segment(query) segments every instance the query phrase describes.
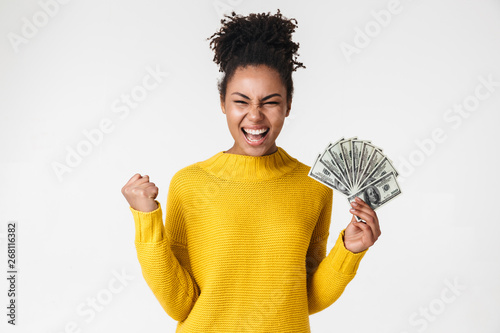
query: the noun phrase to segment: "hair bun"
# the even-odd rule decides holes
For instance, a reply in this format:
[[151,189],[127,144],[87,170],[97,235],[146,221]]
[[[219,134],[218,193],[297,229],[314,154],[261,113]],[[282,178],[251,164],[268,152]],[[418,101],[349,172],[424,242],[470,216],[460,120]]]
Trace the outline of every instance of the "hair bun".
[[230,15],[226,15],[221,21],[222,26],[220,30],[207,39],[212,39],[209,46],[216,52],[213,59],[215,63],[219,65],[219,71],[225,72],[228,64],[233,58],[240,58],[246,54],[251,54],[256,61],[263,57],[258,54],[265,50],[269,53],[274,53],[275,57],[279,58],[279,62],[287,64],[293,72],[300,67],[306,68],[302,63],[298,62],[293,58],[297,56],[299,44],[292,41],[292,35],[298,25],[296,19],[290,19],[284,18],[278,9],[276,14],[271,17],[270,12],[257,14],[253,13],[245,17],[237,14],[233,11]]

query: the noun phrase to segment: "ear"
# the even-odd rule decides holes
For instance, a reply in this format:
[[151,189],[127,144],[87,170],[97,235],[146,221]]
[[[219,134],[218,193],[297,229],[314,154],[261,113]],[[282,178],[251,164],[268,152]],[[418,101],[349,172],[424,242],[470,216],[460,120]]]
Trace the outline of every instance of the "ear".
[[285,117],[288,117],[291,109],[292,101],[293,100],[290,100],[287,106],[287,108],[286,112]]
[[221,109],[224,114],[226,113],[225,110],[225,103],[223,98],[221,94],[220,97],[220,101]]

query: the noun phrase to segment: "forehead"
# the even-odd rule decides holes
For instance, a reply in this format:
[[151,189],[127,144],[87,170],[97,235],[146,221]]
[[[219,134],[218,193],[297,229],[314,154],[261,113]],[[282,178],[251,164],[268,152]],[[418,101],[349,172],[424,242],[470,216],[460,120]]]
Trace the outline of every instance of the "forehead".
[[233,76],[228,82],[228,90],[237,91],[244,89],[248,92],[254,92],[276,90],[276,92],[284,91],[285,87],[282,82],[278,71],[265,65],[250,65],[245,67],[240,66],[235,71]]

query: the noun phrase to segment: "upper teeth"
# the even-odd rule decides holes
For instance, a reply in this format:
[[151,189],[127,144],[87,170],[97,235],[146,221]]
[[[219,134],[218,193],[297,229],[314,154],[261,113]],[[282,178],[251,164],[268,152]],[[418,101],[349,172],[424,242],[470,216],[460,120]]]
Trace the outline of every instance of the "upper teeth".
[[248,133],[256,135],[259,134],[263,133],[267,131],[267,128],[265,128],[257,130],[248,129],[244,128],[244,131]]

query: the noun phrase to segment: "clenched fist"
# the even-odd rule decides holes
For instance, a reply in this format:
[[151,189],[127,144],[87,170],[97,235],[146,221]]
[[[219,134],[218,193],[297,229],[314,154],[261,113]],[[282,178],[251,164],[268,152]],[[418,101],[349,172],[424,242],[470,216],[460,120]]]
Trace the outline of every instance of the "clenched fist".
[[139,174],[135,174],[125,185],[121,190],[122,193],[125,197],[131,207],[136,210],[144,212],[150,212],[156,210],[158,207],[158,205],[155,201],[156,196],[157,197],[159,189],[155,185],[155,184],[149,181],[149,175],[142,176]]

